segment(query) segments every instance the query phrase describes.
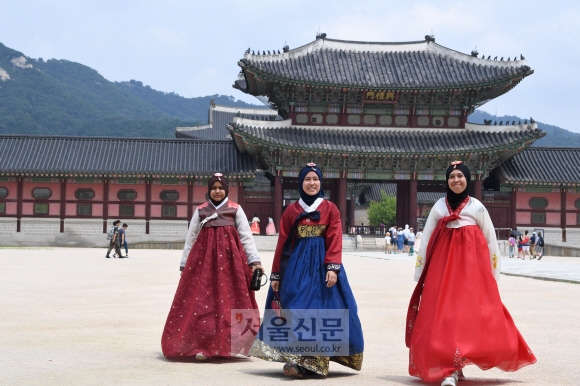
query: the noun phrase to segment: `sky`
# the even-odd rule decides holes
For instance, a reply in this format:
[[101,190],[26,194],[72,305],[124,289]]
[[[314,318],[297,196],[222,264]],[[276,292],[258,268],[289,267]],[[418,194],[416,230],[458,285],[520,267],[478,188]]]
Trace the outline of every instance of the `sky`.
[[281,50],[285,43],[292,49],[315,40],[316,33],[323,32],[333,39],[387,42],[420,41],[428,34],[434,34],[438,44],[468,54],[475,48],[481,54],[508,58],[523,54],[534,72],[510,92],[484,105],[480,109],[499,116],[514,115],[562,127],[567,130],[580,133],[580,126],[574,121],[575,90],[580,89],[580,73],[577,69],[580,57],[580,1],[498,0],[472,1],[444,1],[336,0],[328,1],[306,0],[232,0],[228,1],[166,0],[162,1],[110,0],[68,0],[0,0],[0,42],[35,59],[65,59],[89,66],[111,81],[139,80],[157,90],[176,93],[187,98],[218,94],[227,95],[258,105],[258,100],[231,87],[240,70],[237,64],[248,47],[254,50]]

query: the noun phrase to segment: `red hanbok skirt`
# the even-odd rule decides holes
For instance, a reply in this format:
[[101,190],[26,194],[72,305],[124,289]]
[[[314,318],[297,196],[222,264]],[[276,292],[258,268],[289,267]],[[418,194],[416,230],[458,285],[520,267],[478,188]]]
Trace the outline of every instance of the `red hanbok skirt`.
[[[234,325],[241,322],[246,323],[249,314],[253,324],[259,326],[259,313],[253,290],[249,290],[252,272],[247,263],[247,258],[235,227],[231,226],[203,228],[191,250],[173,301],[162,336],[162,351],[166,357],[191,356],[201,353],[206,357],[219,356],[231,356],[239,353],[247,355],[255,337],[251,330],[241,334],[240,326]],[[242,315],[232,316],[232,310],[245,310]]]
[[469,364],[474,364],[484,370],[496,367],[504,371],[515,371],[527,365],[535,363],[536,359],[516,327],[509,313],[501,301],[496,281],[493,276],[490,265],[489,250],[480,228],[476,226],[467,226],[459,228],[443,228],[425,279],[418,315],[414,325],[411,339],[409,357],[409,374],[430,382],[438,381]]
[[260,227],[259,222],[256,221],[252,223],[250,227],[251,229],[252,234],[260,235]]

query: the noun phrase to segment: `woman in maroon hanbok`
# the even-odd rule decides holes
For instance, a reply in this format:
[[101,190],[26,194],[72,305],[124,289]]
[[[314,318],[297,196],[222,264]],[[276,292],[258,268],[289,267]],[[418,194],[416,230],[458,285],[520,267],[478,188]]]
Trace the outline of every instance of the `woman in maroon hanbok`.
[[410,302],[407,317],[406,344],[409,349],[409,374],[428,382],[441,381],[441,386],[456,386],[458,379],[464,379],[462,370],[465,365],[473,364],[484,370],[496,367],[504,371],[515,371],[527,365],[535,363],[536,359],[516,327],[509,313],[500,299],[497,283],[500,271],[500,255],[493,225],[486,209],[480,201],[468,195],[470,184],[470,170],[459,161],[455,161],[447,170],[447,196],[436,202],[431,211],[423,232],[421,248],[417,253],[415,278],[418,282]]
[[[198,206],[192,218],[185,244],[180,268],[182,273],[162,336],[162,349],[165,357],[195,356],[199,361],[211,357],[233,356],[237,354],[247,355],[255,337],[252,333],[241,334],[236,328],[235,318],[243,315],[243,320],[252,319],[254,324],[259,325],[259,314],[253,291],[249,289],[253,270],[261,267],[260,261],[246,215],[238,204],[228,199],[228,182],[219,172],[209,179],[208,188],[209,201]],[[242,310],[239,314],[232,316],[232,310]]]

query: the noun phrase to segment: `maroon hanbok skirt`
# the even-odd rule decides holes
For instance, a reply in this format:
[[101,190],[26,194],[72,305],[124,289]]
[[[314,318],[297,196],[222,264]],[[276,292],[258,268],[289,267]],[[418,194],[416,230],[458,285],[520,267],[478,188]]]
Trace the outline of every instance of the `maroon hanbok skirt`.
[[[242,334],[239,326],[231,324],[246,323],[249,314],[253,318],[252,325],[259,325],[259,313],[253,291],[249,290],[252,272],[247,263],[247,258],[235,226],[203,227],[191,250],[177,289],[165,326],[162,337],[162,352],[167,357],[194,356],[199,353],[207,357],[218,356],[247,355],[255,336],[250,330]],[[232,317],[232,310],[245,310],[242,314]]]
[[459,228],[442,228],[440,235],[440,239],[432,257],[425,280],[417,318],[414,325],[411,339],[409,357],[409,374],[428,382],[438,381],[469,364],[473,364],[485,370],[496,367],[504,371],[515,371],[527,365],[535,363],[536,359],[516,327],[509,313],[501,301],[496,280],[492,273],[487,242],[478,226],[466,226]]

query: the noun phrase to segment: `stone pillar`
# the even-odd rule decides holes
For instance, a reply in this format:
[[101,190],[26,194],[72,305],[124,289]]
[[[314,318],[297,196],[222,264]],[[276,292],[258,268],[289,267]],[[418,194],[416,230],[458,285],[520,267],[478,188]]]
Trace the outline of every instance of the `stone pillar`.
[[283,195],[282,178],[279,176],[274,176],[274,209],[273,218],[275,226],[278,231],[280,230],[280,221],[282,213],[283,205]]
[[482,199],[482,181],[481,179],[477,179],[472,181],[473,182],[473,186],[471,190],[471,193],[473,197],[481,201]]
[[566,225],[567,221],[566,217],[567,195],[567,190],[566,188],[562,188],[561,193],[561,216],[562,238],[562,242],[566,242],[567,238],[566,231]]
[[409,212],[408,217],[408,223],[410,227],[414,228],[415,231],[418,231],[417,226],[417,179],[413,179],[409,181],[408,212]]
[[342,234],[346,233],[346,226],[347,204],[347,178],[339,178],[337,182],[337,206],[340,212],[340,217],[342,225]]

